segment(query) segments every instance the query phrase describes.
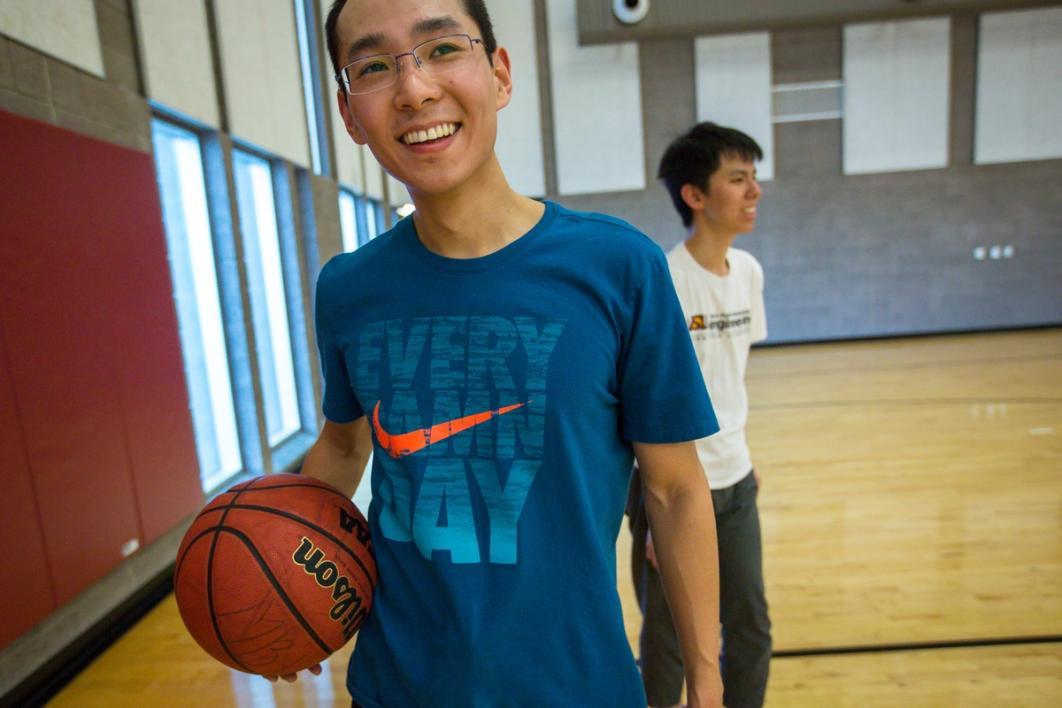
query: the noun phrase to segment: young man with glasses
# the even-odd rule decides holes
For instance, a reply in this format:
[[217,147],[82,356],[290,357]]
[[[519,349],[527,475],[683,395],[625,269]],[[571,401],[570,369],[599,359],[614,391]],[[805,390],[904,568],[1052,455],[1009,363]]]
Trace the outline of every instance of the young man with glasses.
[[316,326],[325,382],[324,427],[302,470],[352,495],[369,453],[373,451],[371,525],[380,578],[371,615],[360,631],[347,682],[356,703],[365,706],[580,705],[645,706],[645,695],[625,634],[615,580],[615,542],[622,515],[633,453],[642,466],[649,512],[688,667],[691,705],[719,706],[717,578],[710,498],[692,441],[717,429],[662,253],[648,238],[618,220],[529,199],[511,190],[494,153],[498,111],[508,104],[512,88],[509,56],[495,41],[483,0],[338,0],[326,20],[329,49],[337,73],[339,110],[354,142],[368,146],[384,168],[407,186],[417,211],[361,249],[329,260],[318,280]]

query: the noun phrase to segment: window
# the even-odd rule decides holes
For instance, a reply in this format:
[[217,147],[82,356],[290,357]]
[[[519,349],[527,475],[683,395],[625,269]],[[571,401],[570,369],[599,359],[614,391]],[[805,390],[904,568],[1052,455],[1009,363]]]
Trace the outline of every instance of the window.
[[[369,198],[357,196],[349,190],[341,188],[339,194],[339,210],[342,245],[344,252],[349,252],[373,239],[386,229],[385,221],[388,212],[380,201]],[[412,213],[412,205],[405,205],[397,212],[391,210],[392,222],[397,222],[403,213]],[[404,211],[407,207],[409,212]]]
[[[306,282],[309,286],[309,293],[311,300],[309,312],[314,312],[316,292],[315,286],[321,268],[317,226],[315,214],[312,180],[309,171],[301,169],[296,169],[298,201],[300,208],[302,236],[301,243],[304,261],[306,265]],[[317,405],[311,394],[311,406],[315,415],[309,418],[304,415],[304,421],[315,419]]]
[[295,0],[296,26],[299,51],[303,94],[306,112],[312,167],[315,174],[329,174],[327,150],[323,140],[325,134],[324,117],[320,108],[323,100],[320,81],[320,63],[316,40],[317,35],[313,28],[317,26],[313,3],[305,0]]
[[237,149],[233,157],[239,216],[254,330],[265,420],[269,446],[273,449],[301,428],[290,327],[289,322],[271,165],[267,160]]
[[364,217],[366,224],[366,241],[374,239],[380,232],[384,230],[384,220],[382,204],[376,200],[368,199],[363,200]]
[[153,138],[164,220],[175,292],[175,300],[203,490],[210,491],[243,468],[219,292],[212,232],[209,218],[200,139],[196,133],[155,118],[153,122]]
[[339,211],[342,245],[344,252],[354,251],[359,245],[359,234],[365,230],[358,228],[357,209],[357,200],[351,192],[341,189],[339,193]]

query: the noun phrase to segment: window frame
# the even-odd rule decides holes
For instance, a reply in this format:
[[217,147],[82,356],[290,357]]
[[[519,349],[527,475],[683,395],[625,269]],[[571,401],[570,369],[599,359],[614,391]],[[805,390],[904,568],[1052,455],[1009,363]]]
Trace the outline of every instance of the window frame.
[[[302,264],[295,224],[294,199],[298,191],[291,183],[298,176],[289,174],[289,167],[286,161],[246,142],[233,140],[230,155],[233,185],[237,185],[237,161],[239,153],[264,164],[269,170],[274,219],[276,223],[281,283],[288,331],[286,342],[291,350],[293,378],[298,424],[282,438],[271,444],[265,439],[263,448],[268,451],[273,472],[286,471],[294,467],[316,438],[317,422],[317,407],[308,337],[307,318],[304,308],[305,289],[302,280]],[[263,375],[256,351],[252,356],[255,376],[258,382],[255,404],[262,431],[267,430]],[[251,265],[247,260],[245,225],[240,218],[240,261],[245,270],[245,279],[249,279]],[[246,280],[244,291],[252,312],[248,318],[249,323],[254,320],[250,281]],[[234,194],[234,205],[239,213],[238,188]],[[254,331],[255,342],[258,347],[259,332]]]
[[[226,241],[223,221],[218,218],[219,202],[227,205],[227,190],[218,196],[216,177],[212,178],[211,159],[217,146],[217,134],[209,128],[185,116],[155,106],[151,118],[152,145],[164,222],[176,309],[181,319],[179,326],[185,377],[188,388],[195,435],[201,489],[209,496],[243,478],[259,473],[261,462],[255,429],[248,425],[245,407],[240,405],[246,388],[241,385],[242,375],[240,361],[244,353],[239,333],[234,333],[231,324],[234,301],[232,288],[225,281],[234,274],[226,272]],[[171,231],[165,203],[174,186],[170,181],[179,177],[164,173],[164,158],[160,152],[159,134],[169,133],[171,138],[195,139],[210,249],[212,271],[208,276],[213,282],[213,291],[217,298],[218,318],[224,355],[224,369],[228,376],[227,386],[234,424],[235,443],[239,453],[239,468],[210,474],[204,469],[202,429],[205,423],[197,418],[195,399],[202,395],[194,391],[205,383],[199,377],[209,377],[208,372],[193,366],[189,360],[188,343],[184,335],[187,327],[187,304],[181,301],[189,297],[189,293],[181,291],[181,275],[175,271],[177,267],[192,269],[194,265],[191,261],[178,266],[179,253],[175,248],[175,239],[182,238],[187,241],[187,233],[179,235]],[[184,217],[189,207],[182,200],[177,206]],[[214,438],[209,443],[217,448],[217,427],[212,425]],[[199,323],[198,302],[190,306],[196,310],[196,327]]]
[[316,0],[294,0],[293,5],[300,62],[300,73],[303,90],[303,100],[307,119],[308,139],[311,158],[311,168],[314,174],[326,176],[333,175],[328,141],[328,122],[325,109],[325,91],[322,84],[323,79],[321,53],[317,28],[320,24],[316,10]]

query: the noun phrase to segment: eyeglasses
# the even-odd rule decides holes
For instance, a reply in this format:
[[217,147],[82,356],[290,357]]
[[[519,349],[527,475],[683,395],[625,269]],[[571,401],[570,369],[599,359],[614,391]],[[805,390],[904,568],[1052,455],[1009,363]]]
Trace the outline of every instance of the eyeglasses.
[[412,57],[417,67],[430,76],[445,74],[466,67],[475,56],[474,45],[483,43],[482,39],[473,38],[466,34],[453,34],[432,39],[417,45],[411,51],[400,54],[379,54],[358,58],[341,69],[334,77],[349,95],[361,95],[388,88],[397,82],[400,70],[399,59],[408,55]]

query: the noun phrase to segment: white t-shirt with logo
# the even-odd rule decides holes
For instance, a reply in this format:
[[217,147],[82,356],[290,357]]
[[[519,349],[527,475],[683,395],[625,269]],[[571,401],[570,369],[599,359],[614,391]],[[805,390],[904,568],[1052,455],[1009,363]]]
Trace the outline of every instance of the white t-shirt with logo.
[[683,242],[668,253],[668,263],[706,385],[720,425],[719,433],[696,441],[699,458],[713,490],[735,485],[750,472],[752,465],[745,434],[748,402],[744,379],[751,344],[766,339],[767,331],[763,294],[763,269],[750,253],[732,247],[727,251],[728,275],[720,276],[708,271],[695,260]]

